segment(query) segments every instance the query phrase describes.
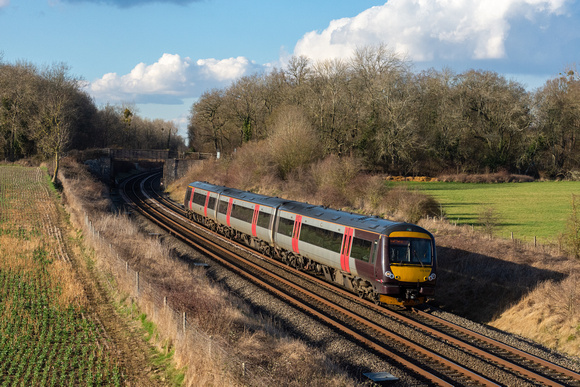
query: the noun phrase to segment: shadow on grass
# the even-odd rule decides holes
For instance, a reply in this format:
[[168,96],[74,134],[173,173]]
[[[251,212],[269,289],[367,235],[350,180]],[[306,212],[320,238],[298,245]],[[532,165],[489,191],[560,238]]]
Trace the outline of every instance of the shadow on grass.
[[560,282],[567,276],[555,271],[535,268],[528,265],[506,261],[460,249],[438,247],[438,269],[437,290],[435,303],[440,307],[448,311],[482,323],[488,323],[522,298],[542,282],[548,280]]

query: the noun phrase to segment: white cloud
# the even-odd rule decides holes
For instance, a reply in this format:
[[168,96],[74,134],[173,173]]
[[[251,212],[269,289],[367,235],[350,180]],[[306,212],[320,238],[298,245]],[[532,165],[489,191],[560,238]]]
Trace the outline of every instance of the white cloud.
[[245,74],[251,63],[247,58],[241,57],[231,58],[222,60],[210,59],[200,59],[196,62],[200,69],[200,73],[209,79],[215,79],[219,81],[233,80],[240,77]]
[[10,0],[0,0],[0,8],[9,6],[10,4]]
[[381,6],[376,6],[364,11],[357,16],[332,21],[326,29],[321,32],[315,31],[308,33],[295,45],[294,55],[304,55],[315,60],[331,58],[349,58],[357,47],[386,43],[390,48],[414,61],[427,61],[435,59],[494,59],[506,57],[505,42],[510,29],[510,19],[524,17],[532,21],[537,14],[561,14],[567,0],[391,0]]
[[243,57],[231,58],[221,60],[213,59],[201,59],[194,61],[188,57],[183,58],[177,54],[169,54],[165,53],[158,61],[152,64],[139,63],[127,74],[108,73],[88,85],[89,92],[100,102],[119,102],[130,101],[138,103],[151,103],[180,104],[184,98],[198,97],[209,85],[217,87],[234,80],[260,67]]

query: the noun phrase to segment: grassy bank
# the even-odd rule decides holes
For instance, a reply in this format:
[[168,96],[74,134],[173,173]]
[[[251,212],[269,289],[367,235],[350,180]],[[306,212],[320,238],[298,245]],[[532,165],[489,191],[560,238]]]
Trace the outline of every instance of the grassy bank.
[[405,185],[410,188],[429,194],[439,201],[446,216],[449,221],[461,225],[474,225],[474,227],[482,227],[480,215],[486,208],[493,208],[498,216],[495,235],[504,238],[510,238],[513,231],[515,238],[528,241],[533,241],[535,235],[540,243],[552,243],[557,241],[559,235],[565,231],[565,225],[571,211],[571,200],[572,194],[580,194],[580,182],[538,182],[516,183],[490,184],[439,182],[414,182],[392,183],[388,185]]

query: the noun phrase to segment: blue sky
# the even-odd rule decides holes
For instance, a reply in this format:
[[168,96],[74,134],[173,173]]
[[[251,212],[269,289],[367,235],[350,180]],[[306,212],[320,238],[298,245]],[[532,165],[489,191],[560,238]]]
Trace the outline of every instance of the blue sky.
[[356,47],[382,43],[411,60],[415,70],[448,67],[459,73],[471,68],[492,70],[523,83],[531,90],[540,86],[566,68],[580,63],[580,0],[391,0],[387,1],[353,0],[269,0],[0,0],[0,54],[5,62],[28,61],[40,66],[63,62],[71,66],[71,73],[87,81],[87,89],[99,106],[108,103],[134,103],[141,116],[175,121],[184,130],[191,105],[208,88],[225,86],[241,76],[283,67],[290,55],[306,55],[314,61],[332,58],[349,58]]

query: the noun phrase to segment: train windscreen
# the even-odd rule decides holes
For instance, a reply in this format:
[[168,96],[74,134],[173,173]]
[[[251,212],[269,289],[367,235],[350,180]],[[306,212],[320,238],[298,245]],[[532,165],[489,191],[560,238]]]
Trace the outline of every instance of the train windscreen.
[[427,239],[411,238],[390,238],[389,243],[389,255],[390,263],[408,264],[431,265],[432,263],[432,246],[431,241]]

